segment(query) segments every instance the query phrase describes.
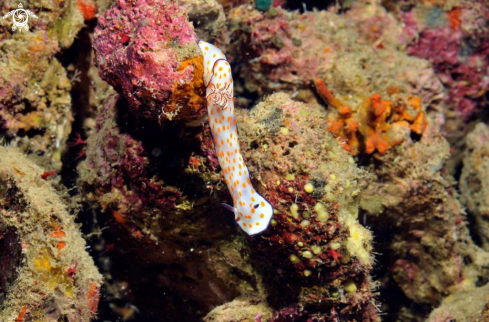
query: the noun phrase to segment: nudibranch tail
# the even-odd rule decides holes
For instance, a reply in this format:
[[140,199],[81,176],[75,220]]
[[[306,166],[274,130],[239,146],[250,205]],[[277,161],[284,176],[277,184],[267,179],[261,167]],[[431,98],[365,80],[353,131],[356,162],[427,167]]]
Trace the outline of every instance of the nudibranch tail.
[[234,105],[233,82],[230,66],[223,52],[213,45],[203,41],[199,41],[199,45],[204,57],[204,81],[206,85],[206,97],[208,110],[209,122],[219,163],[224,174],[225,182],[232,196],[234,208],[226,204],[227,209],[234,212],[237,223],[244,231],[250,235],[259,233],[266,229],[273,215],[273,208],[269,202],[255,191],[251,183],[248,169],[244,162],[239,145],[236,121],[234,113]]

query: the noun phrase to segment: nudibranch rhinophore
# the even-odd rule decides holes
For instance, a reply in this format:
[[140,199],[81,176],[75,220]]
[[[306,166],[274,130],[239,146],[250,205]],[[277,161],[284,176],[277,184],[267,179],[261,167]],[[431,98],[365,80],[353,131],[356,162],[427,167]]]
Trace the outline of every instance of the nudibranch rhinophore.
[[203,41],[199,41],[199,45],[204,57],[204,82],[206,86],[206,97],[208,110],[209,122],[219,163],[224,174],[226,184],[233,199],[234,207],[224,204],[226,208],[234,212],[236,221],[243,230],[250,235],[259,233],[266,229],[273,214],[273,208],[269,202],[255,191],[251,183],[248,169],[244,162],[239,145],[236,121],[234,111],[233,81],[230,66],[221,50],[213,45]]

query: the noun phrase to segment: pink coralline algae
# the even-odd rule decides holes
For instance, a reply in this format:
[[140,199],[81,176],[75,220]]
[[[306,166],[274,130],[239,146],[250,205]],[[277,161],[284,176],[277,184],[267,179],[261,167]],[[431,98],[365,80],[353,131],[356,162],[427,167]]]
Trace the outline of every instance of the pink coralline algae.
[[119,92],[125,96],[133,113],[152,119],[163,117],[170,119],[182,119],[191,120],[199,117],[205,111],[204,88],[202,78],[202,58],[196,43],[196,38],[192,25],[188,22],[187,15],[175,4],[160,0],[147,0],[132,1],[118,0],[115,6],[106,12],[99,20],[94,36],[95,61],[101,76]]
[[463,121],[467,121],[481,110],[481,103],[489,85],[489,79],[487,75],[489,66],[489,34],[487,30],[487,22],[489,18],[489,9],[485,5],[472,2],[461,2],[461,7],[453,8],[447,12],[442,11],[438,6],[421,5],[412,10],[401,15],[405,24],[404,33],[408,45],[407,50],[408,54],[430,60],[439,78],[448,90],[447,101],[449,108],[455,112],[455,117],[461,117]]

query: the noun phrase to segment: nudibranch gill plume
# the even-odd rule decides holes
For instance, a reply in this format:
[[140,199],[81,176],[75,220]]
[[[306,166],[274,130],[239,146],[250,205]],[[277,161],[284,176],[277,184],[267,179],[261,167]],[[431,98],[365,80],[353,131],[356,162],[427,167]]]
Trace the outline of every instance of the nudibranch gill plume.
[[199,45],[204,57],[204,80],[206,87],[206,97],[210,127],[212,132],[215,148],[225,181],[233,200],[234,207],[224,204],[226,208],[234,212],[237,223],[249,235],[260,233],[267,228],[273,214],[273,208],[267,200],[257,193],[251,183],[248,169],[244,162],[239,146],[236,120],[234,112],[233,82],[230,65],[222,51],[210,43],[199,41]]

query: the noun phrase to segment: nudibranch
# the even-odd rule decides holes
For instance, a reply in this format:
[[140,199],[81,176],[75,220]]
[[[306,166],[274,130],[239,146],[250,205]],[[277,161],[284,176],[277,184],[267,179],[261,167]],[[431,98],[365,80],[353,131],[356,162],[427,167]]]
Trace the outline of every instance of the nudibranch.
[[273,214],[273,208],[267,200],[257,193],[251,183],[248,169],[243,160],[238,139],[237,126],[234,111],[233,81],[230,66],[223,52],[213,45],[203,41],[199,41],[199,45],[204,57],[204,80],[206,87],[206,97],[209,121],[219,162],[224,175],[225,181],[233,200],[234,207],[224,204],[226,208],[234,212],[237,223],[249,235],[260,233],[267,228]]

